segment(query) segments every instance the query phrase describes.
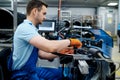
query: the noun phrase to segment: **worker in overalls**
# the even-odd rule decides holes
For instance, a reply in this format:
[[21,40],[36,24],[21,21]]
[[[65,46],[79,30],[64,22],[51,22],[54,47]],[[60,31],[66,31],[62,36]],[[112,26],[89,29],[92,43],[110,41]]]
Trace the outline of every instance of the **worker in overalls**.
[[51,53],[55,52],[59,52],[58,53],[62,50],[67,48],[68,46],[72,46],[81,47],[82,44],[81,43],[78,39],[73,39],[55,40],[49,40],[41,36],[38,32],[38,30],[36,26],[39,24],[42,24],[43,20],[45,20],[46,16],[47,8],[47,4],[40,0],[30,0],[28,4],[26,10],[27,8],[26,13],[27,15],[25,20],[19,25],[18,26],[14,34],[13,45],[13,50],[9,59],[8,63],[8,67],[12,74],[11,75],[11,79],[14,80],[61,80],[62,76],[62,74],[60,70],[58,69],[49,68],[36,67],[36,62],[37,64],[38,57],[45,59],[52,59],[58,57],[58,56]]

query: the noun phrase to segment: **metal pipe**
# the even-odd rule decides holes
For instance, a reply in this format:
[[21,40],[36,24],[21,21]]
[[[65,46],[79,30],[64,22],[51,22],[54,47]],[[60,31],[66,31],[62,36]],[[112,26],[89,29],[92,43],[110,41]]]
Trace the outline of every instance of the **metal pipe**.
[[[14,15],[14,11],[3,8],[0,8],[0,43],[7,42],[11,40],[13,38],[11,38],[13,35],[14,31],[18,24],[19,25],[23,20],[23,18],[24,20],[26,16],[23,14],[16,12]],[[15,18],[14,17],[15,14],[17,17],[17,19]]]
[[60,21],[60,17],[61,5],[61,0],[59,0],[58,7],[58,28],[59,30]]
[[13,28],[14,32],[15,31],[17,27],[17,0],[12,0],[13,2],[13,14],[14,16],[13,21],[13,26],[14,24]]

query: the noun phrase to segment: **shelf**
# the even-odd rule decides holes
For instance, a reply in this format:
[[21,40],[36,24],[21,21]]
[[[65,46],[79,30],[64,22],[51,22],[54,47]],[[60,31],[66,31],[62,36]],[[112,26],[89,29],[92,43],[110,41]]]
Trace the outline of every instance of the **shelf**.
[[0,31],[15,31],[12,29],[0,29]]
[[1,48],[6,47],[12,47],[12,43],[0,43],[0,47],[3,47]]

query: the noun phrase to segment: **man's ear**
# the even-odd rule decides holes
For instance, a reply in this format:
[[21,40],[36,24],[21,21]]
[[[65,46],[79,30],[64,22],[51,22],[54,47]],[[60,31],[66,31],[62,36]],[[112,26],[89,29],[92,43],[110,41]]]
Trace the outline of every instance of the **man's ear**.
[[31,13],[34,15],[37,15],[35,14],[39,11],[38,10],[37,8],[34,8]]

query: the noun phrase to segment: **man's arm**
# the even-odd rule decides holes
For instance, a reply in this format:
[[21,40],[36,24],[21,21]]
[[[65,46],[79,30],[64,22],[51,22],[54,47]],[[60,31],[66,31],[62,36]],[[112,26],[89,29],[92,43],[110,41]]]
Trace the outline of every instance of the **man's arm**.
[[46,59],[50,60],[55,58],[58,57],[58,56],[51,53],[46,52],[41,50],[38,51],[39,58],[44,59]]
[[47,52],[58,52],[63,49],[69,46],[70,44],[70,40],[69,39],[61,40],[50,40],[46,39],[43,37],[39,35],[34,37],[29,41],[30,43],[31,44],[41,50]]

